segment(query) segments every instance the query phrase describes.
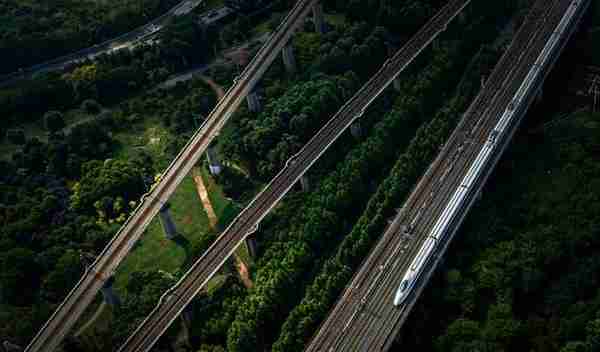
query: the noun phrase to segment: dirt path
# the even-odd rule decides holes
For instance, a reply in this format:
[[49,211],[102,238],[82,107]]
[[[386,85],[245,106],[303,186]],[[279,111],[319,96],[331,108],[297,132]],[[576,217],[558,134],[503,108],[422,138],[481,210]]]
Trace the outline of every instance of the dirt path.
[[237,254],[235,254],[236,266],[241,279],[245,287],[249,289],[253,287],[253,283],[250,277],[248,269],[245,263],[241,260]]
[[204,208],[207,214],[211,228],[215,230],[218,220],[218,219],[210,201],[206,187],[203,180],[199,169],[196,166],[193,170],[193,179],[196,185],[197,192],[202,202]]
[[[194,172],[194,178],[201,200],[208,215],[211,226],[215,228],[217,222],[215,214],[207,194],[206,188],[198,170]],[[249,289],[253,287],[253,283],[250,277],[248,268],[241,258],[236,253],[234,256],[237,270],[242,281],[245,287]],[[202,75],[199,77],[213,89],[219,100],[225,95],[224,89],[210,78]]]

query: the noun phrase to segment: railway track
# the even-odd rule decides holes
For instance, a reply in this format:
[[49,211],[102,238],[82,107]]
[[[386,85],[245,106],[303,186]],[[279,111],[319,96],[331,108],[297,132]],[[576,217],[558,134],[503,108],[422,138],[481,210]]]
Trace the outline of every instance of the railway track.
[[267,41],[225,95],[218,103],[206,120],[164,172],[160,181],[150,192],[143,196],[140,204],[90,267],[86,271],[83,276],[26,348],[26,352],[41,351],[52,351],[57,347],[96,295],[104,283],[113,273],[141,236],[150,222],[204,152],[208,146],[266,70],[296,29],[301,26],[303,20],[317,0],[299,0]]
[[[434,226],[439,226],[437,221],[454,192],[459,187],[466,171],[485,146],[492,130],[523,81],[571,2],[567,0],[554,0],[549,7],[547,1],[537,1],[523,25],[490,77],[489,82],[473,103],[444,147],[408,199],[403,211],[396,218],[379,243],[371,253],[309,345],[307,351],[370,351],[387,350],[393,339],[393,332],[399,329],[400,318],[407,315],[407,305],[397,308],[392,305],[393,298],[404,271]],[[402,233],[407,227],[418,235],[410,245]],[[371,294],[374,287],[379,289]],[[409,226],[412,221],[415,226]]]
[[[317,333],[307,351],[320,350],[324,351],[337,347],[335,343],[339,337],[338,332],[344,333],[347,329],[350,322],[357,316],[361,303],[354,304],[354,301],[362,300],[365,296],[365,292],[358,290],[364,286],[364,282],[369,278],[372,268],[378,268],[376,262],[385,256],[385,251],[390,248],[402,254],[408,249],[407,237],[399,240],[397,244],[393,243],[394,238],[401,230],[402,225],[408,219],[414,219],[420,208],[417,204],[423,202],[426,187],[431,187],[432,181],[439,171],[447,168],[450,159],[446,157],[451,149],[457,146],[459,132],[463,126],[473,119],[474,114],[485,106],[487,102],[493,97],[502,81],[497,79],[501,75],[505,75],[509,68],[514,65],[516,56],[511,56],[507,53],[501,58],[499,68],[508,68],[501,73],[497,68],[488,81],[495,83],[494,87],[489,86],[477,96],[474,103],[464,116],[448,141],[409,197],[401,211],[384,234],[379,244],[360,267],[365,269],[356,274],[329,316]],[[332,333],[335,337],[332,346],[320,345],[319,341],[330,339]],[[540,9],[543,4],[541,0],[536,3]],[[414,245],[410,247],[414,250],[419,247]],[[514,42],[520,43],[521,41],[515,38]],[[359,307],[351,310],[352,306]],[[525,29],[521,33],[529,31]]]
[[121,347],[120,351],[147,351],[193,298],[216,272],[247,236],[256,230],[258,224],[310,167],[344,131],[353,121],[362,115],[364,111],[410,62],[444,30],[450,21],[460,13],[471,0],[453,0],[426,24],[394,57],[387,61],[379,72],[369,80],[300,151],[287,162],[285,167],[253,201],[241,212],[208,250],[191,268],[178,283],[162,296],[157,306]]

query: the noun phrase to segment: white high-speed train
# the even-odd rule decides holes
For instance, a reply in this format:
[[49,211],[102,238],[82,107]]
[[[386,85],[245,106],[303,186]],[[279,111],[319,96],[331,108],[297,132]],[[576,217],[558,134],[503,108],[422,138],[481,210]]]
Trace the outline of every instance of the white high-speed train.
[[436,249],[438,243],[438,239],[430,235],[425,241],[417,254],[413,260],[409,268],[403,278],[395,295],[394,301],[394,305],[398,306],[402,305],[412,290],[415,284],[424,270],[425,267],[428,261],[432,256],[432,252]]
[[[558,46],[574,15],[583,7],[588,6],[590,2],[573,0],[552,36],[541,52],[500,119],[489,134],[486,143],[472,163],[462,181],[434,226],[430,234],[421,247],[404,276],[396,292],[393,303],[396,307],[403,304],[424,271],[430,259],[435,257],[434,253],[437,249],[439,243],[445,239],[447,227],[462,206],[474,186],[482,175],[488,162],[492,161],[494,156],[498,159],[503,149],[498,156],[494,154],[499,139],[505,138],[504,133],[514,133],[514,123],[518,124],[523,115],[520,108],[527,97],[531,98],[535,87],[541,76],[542,68],[547,64],[553,52]],[[481,121],[481,117],[470,132],[473,133]],[[502,142],[502,147],[506,147],[506,142]]]

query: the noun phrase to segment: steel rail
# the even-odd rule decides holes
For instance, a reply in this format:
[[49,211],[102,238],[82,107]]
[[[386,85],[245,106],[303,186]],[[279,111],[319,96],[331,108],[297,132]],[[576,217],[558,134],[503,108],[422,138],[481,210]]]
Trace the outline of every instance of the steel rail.
[[352,122],[363,114],[365,110],[410,62],[426,47],[467,4],[470,0],[456,0],[450,3],[456,12],[443,19],[435,17],[431,20],[438,28],[433,29],[427,25],[392,58],[386,62],[380,71],[369,80],[300,151],[287,162],[285,167],[229,226],[209,249],[192,267],[177,284],[165,293],[154,310],[121,347],[120,351],[147,351],[221,266],[246,237],[254,231],[262,219],[279,201],[297,181],[343,132]]
[[[502,147],[499,153],[496,153],[490,165],[495,165],[499,160],[503,151],[505,150],[516,130],[516,128],[524,116],[525,112],[531,104],[533,99],[533,94],[528,94],[526,100],[519,107],[520,111],[514,126],[506,137],[501,143]],[[562,42],[559,44],[560,48],[554,50],[561,51],[576,28],[574,24],[579,23],[590,3],[588,0],[573,2],[578,4],[578,13],[575,13],[571,19],[570,26],[566,33],[562,31]],[[459,226],[465,218],[467,212],[465,211],[455,220],[456,224],[451,230],[448,241],[446,241],[440,251],[440,255],[434,261],[430,269],[426,274],[423,280],[427,281],[434,271],[439,263],[441,258],[447,250],[449,244],[456,233]],[[554,63],[557,59],[556,55],[550,57],[551,62],[547,63],[542,75],[546,77]],[[482,178],[479,188],[480,190],[491,174],[493,168],[488,168]],[[398,331],[402,323],[406,319],[406,315],[403,315],[396,325],[392,333],[394,336]],[[417,288],[416,297],[410,302],[409,309],[414,305],[416,299],[425,286],[425,284]],[[470,209],[474,201],[474,196],[467,200],[466,209]],[[386,342],[385,348],[389,348],[392,342],[391,340]],[[543,78],[538,78],[538,80],[543,80]]]
[[259,79],[297,28],[301,26],[303,19],[317,0],[300,0],[288,14],[243,72],[240,77],[221,99],[208,117],[165,171],[161,179],[155,187],[143,197],[138,206],[90,267],[86,271],[83,276],[26,348],[26,352],[54,350],[72,327],[78,318],[92,301],[104,283],[109,278],[143,233],[149,223],[186,175]]
[[[394,325],[391,324],[387,325],[383,325],[382,329],[377,330],[378,325],[376,325],[374,330],[375,332],[373,339],[377,342],[377,337],[384,334],[388,327]],[[485,133],[484,135],[486,138],[481,141],[484,145],[488,139],[487,136],[493,127],[493,120],[489,122],[486,121]],[[376,302],[382,302],[386,299],[392,299],[393,292],[390,292],[382,294],[384,295],[375,298]],[[452,198],[448,206],[451,208],[452,204],[456,205],[458,201],[454,198]],[[448,220],[449,219],[447,215],[441,214],[440,218],[444,220]],[[457,187],[457,182],[455,181],[460,181],[460,178],[455,177],[453,182]],[[383,303],[380,303],[380,307],[387,308],[387,306],[384,306]],[[501,102],[494,106],[501,106],[504,104]],[[492,113],[491,116],[498,116],[498,113]],[[522,79],[517,79],[516,82],[518,82]],[[448,194],[452,195],[452,192],[448,192]],[[469,159],[473,159],[472,155]],[[399,314],[401,312],[393,312]],[[387,293],[388,297],[385,296]],[[526,65],[522,67],[527,67]],[[542,43],[546,41],[544,40]]]
[[[481,100],[481,97],[485,95],[486,92],[490,90],[490,86],[489,85],[487,90],[486,90],[480,94],[476,100],[479,99]],[[352,331],[351,333],[350,331],[350,335],[358,335],[356,331]],[[455,140],[452,138],[445,144],[447,145]],[[499,67],[512,67],[512,65],[505,66],[501,65],[496,66]],[[386,233],[393,233],[393,228],[391,231],[387,229]],[[478,104],[473,104],[469,110],[473,110],[473,107],[477,105]],[[370,313],[373,314],[377,315],[380,313],[371,311]],[[463,119],[459,125],[463,125],[465,120],[463,117]],[[320,350],[327,350],[326,346],[320,346],[323,348]],[[439,160],[439,156],[434,163],[433,165],[436,165],[438,160]],[[387,263],[382,265],[386,267],[389,260],[389,257],[386,262]],[[452,157],[446,157],[445,160],[452,159]],[[421,179],[420,183],[422,183],[426,177],[425,177]],[[499,82],[490,78],[492,79],[489,79],[493,82]],[[456,132],[461,130],[458,127],[455,131]],[[443,152],[439,154],[441,155],[445,155],[447,154]],[[412,195],[414,195],[418,193],[419,192],[413,192]],[[408,201],[404,208],[406,208],[408,204],[410,204]],[[420,209],[422,209],[423,205],[427,204],[425,203],[421,205]],[[418,191],[421,187],[417,187],[416,190]],[[399,218],[399,215],[395,220],[396,222]],[[465,116],[470,116],[470,114],[465,114]],[[337,346],[332,347],[337,350]],[[447,173],[445,171],[442,177]],[[342,304],[343,304],[343,302],[338,304],[338,306]],[[394,291],[395,287],[390,290]],[[483,99],[483,101],[487,101],[487,99]],[[336,318],[340,318],[339,316],[335,316]],[[506,54],[503,56],[505,57],[508,55]],[[428,172],[432,169],[431,168],[427,170],[429,171]],[[454,136],[457,133],[453,133]],[[364,268],[364,265],[360,267]],[[331,318],[334,315],[330,315]],[[423,238],[420,240],[424,240]],[[338,320],[342,320],[344,319],[340,319]],[[359,271],[360,272],[356,274],[358,274],[361,272]],[[424,201],[427,202],[427,200]],[[502,63],[502,58],[501,61]],[[494,70],[497,71],[499,70]],[[427,177],[427,172],[426,175]],[[330,320],[332,319],[327,319]]]
[[[389,338],[385,336],[389,331],[394,330],[396,333],[399,328],[396,324],[389,324],[389,323],[382,326],[377,325],[372,328],[374,332],[370,338],[374,340],[375,345],[371,345],[365,342],[364,340],[359,343],[356,343],[350,347],[348,347],[352,350],[372,350],[387,349],[390,343]],[[386,314],[385,309],[391,306],[391,300],[397,286],[396,284],[391,285],[385,284],[381,286],[388,287],[385,291],[384,289],[382,294],[377,297],[372,297],[373,302],[379,302],[376,308],[380,311],[374,310],[376,311],[370,310],[368,314],[373,314],[376,316],[381,316],[381,314]],[[476,129],[479,131],[478,136],[482,136],[481,131],[488,131],[484,133],[490,132],[494,126],[493,121],[486,121],[484,126],[479,126],[480,120],[478,119],[474,126],[480,127]],[[498,113],[497,108],[503,105],[506,106],[507,102],[506,98],[506,94],[503,94],[503,100],[498,104],[493,104],[494,110],[496,112],[487,113],[497,117]],[[405,318],[407,312],[403,307],[401,310],[393,309],[393,312]],[[520,65],[520,72],[523,72],[523,66],[526,70],[528,65]],[[543,38],[547,38],[549,34],[547,30],[546,31]],[[352,331],[348,333],[351,335],[356,335],[356,331]],[[377,342],[383,340],[381,339],[385,338],[381,345],[377,345]],[[388,278],[398,278],[398,275],[392,275]],[[548,39],[544,39],[546,40],[541,41],[542,44],[546,43]],[[558,10],[557,15],[563,14],[562,12]],[[419,291],[423,289],[422,285],[421,287],[417,287]],[[340,350],[338,346],[336,346],[335,350]],[[513,82],[519,82],[523,80],[516,80]],[[385,321],[393,321],[393,319],[388,319]],[[565,1],[562,5],[568,5]],[[497,68],[502,67],[501,65],[497,65]],[[393,331],[390,335],[396,334]],[[557,20],[556,16],[554,16],[554,20]],[[550,21],[550,25],[552,25],[553,21]],[[454,176],[454,181],[458,177]],[[440,258],[435,258],[437,262]],[[401,266],[405,266],[405,264],[400,264]],[[395,272],[393,269],[389,272]],[[409,311],[412,305],[408,307]],[[522,53],[519,58],[523,57]],[[524,62],[520,58],[519,61]],[[456,181],[452,182],[456,185]],[[550,27],[551,30],[555,27]],[[456,199],[453,203],[456,204]],[[366,267],[361,267],[362,270]],[[347,302],[337,303],[342,304]],[[326,351],[326,348],[321,349]],[[532,62],[530,60],[525,62]],[[455,132],[460,130],[456,129]],[[446,155],[441,153],[440,155]],[[356,305],[360,305],[357,302]],[[475,195],[476,193],[471,192]],[[330,319],[332,316],[330,314]],[[431,221],[428,222],[431,224]],[[487,138],[484,140],[488,140]],[[445,244],[447,245],[447,241]],[[344,297],[348,297],[347,295]],[[474,106],[475,104],[471,105]],[[481,139],[481,137],[478,138]],[[364,326],[361,327],[364,328]]]
[[[421,197],[424,190],[429,187],[438,169],[445,167],[449,159],[440,157],[447,154],[448,150],[456,146],[458,132],[469,119],[473,120],[473,112],[484,106],[489,99],[490,92],[495,94],[496,90],[491,90],[492,86],[488,85],[487,89],[477,96],[474,103],[464,115],[459,124],[445,144],[442,150],[411,193],[403,208],[403,212],[395,217],[390,227],[385,231],[380,243],[367,257],[366,261],[361,264],[360,268],[373,267],[370,263],[379,259],[388,248],[387,244],[392,242],[392,239],[398,235],[397,230],[406,218],[413,219],[415,215],[407,214],[407,209],[412,209],[412,213],[416,213],[419,207],[415,207],[414,203],[421,202]],[[340,338],[340,333],[334,337],[333,346],[319,344],[319,340],[326,338],[323,334],[343,332],[347,329],[349,323],[354,319],[361,308],[362,302],[353,310],[347,310],[345,315],[339,312],[352,297],[362,296],[362,301],[366,293],[356,290],[361,286],[360,282],[369,277],[359,270],[353,278],[340,299],[334,306],[333,311],[329,314],[329,318],[324,321],[314,337],[307,351],[311,351],[311,348],[331,351],[337,348],[336,341]],[[402,240],[398,240],[398,244],[388,244],[395,247],[395,251],[405,250],[407,246]],[[499,73],[497,68],[489,80],[496,83],[496,87],[502,80],[495,80]],[[500,62],[511,58],[506,52]],[[538,8],[544,8],[544,1],[538,1]],[[497,67],[512,67],[513,63],[509,63]],[[338,327],[345,322],[344,328]],[[352,314],[349,319],[348,314]]]

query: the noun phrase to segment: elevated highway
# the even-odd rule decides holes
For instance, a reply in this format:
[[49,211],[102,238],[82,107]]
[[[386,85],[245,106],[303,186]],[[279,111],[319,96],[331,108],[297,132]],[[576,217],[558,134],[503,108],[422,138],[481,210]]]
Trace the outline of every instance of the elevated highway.
[[137,352],[148,351],[169,326],[222,266],[228,258],[245,239],[257,229],[259,223],[284,196],[300,178],[344,131],[351,123],[362,115],[367,108],[419,54],[422,50],[428,46],[467,5],[471,0],[452,0],[429,21],[412,39],[391,58],[385,62],[383,66],[325,125],[300,151],[287,162],[285,167],[274,178],[233,221],[208,250],[173,287],[162,296],[157,306],[128,339],[119,351],[124,352]]
[[164,172],[159,182],[143,197],[139,205],[98,257],[86,270],[83,276],[26,348],[25,352],[53,351],[61,342],[92,301],[105,282],[113,275],[117,267],[131,250],[151,221],[205,151],[247,95],[260,79],[269,66],[292,36],[294,31],[302,25],[304,19],[318,0],[299,0],[231,87],[192,137]]
[[[401,327],[445,252],[449,244],[512,137],[522,118],[540,90],[544,80],[589,5],[590,0],[538,0],[480,93],[465,114],[437,157],[432,163],[382,237],[361,266],[306,349],[307,352],[324,351],[388,351]],[[419,276],[413,290],[402,304],[394,306],[394,298],[400,284],[426,240],[436,237],[439,241],[431,256],[424,258],[423,274]]]

